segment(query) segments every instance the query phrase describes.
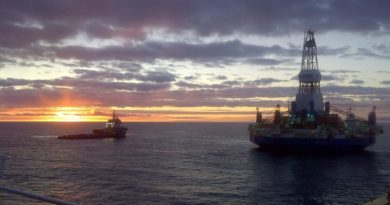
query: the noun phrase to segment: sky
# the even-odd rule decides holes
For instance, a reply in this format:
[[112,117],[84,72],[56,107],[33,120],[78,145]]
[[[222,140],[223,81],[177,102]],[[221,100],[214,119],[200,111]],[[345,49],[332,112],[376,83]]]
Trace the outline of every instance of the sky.
[[332,105],[344,109],[351,105],[354,112],[365,118],[373,105],[377,106],[379,120],[390,121],[390,0],[299,0],[291,1],[239,0],[116,0],[112,1],[100,0],[0,0],[0,121],[105,121],[114,108],[124,121],[158,122],[183,121],[238,121],[243,122],[254,121],[257,106],[266,114],[272,112],[277,103],[286,109],[288,102],[294,100],[298,85],[297,76],[299,72],[304,32],[309,29],[314,30],[318,49],[319,68],[322,74],[321,86],[325,101],[330,101]]

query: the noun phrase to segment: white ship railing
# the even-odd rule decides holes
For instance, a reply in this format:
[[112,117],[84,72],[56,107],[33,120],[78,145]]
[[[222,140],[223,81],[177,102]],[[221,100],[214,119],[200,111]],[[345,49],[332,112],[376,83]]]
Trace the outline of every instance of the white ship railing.
[[64,201],[60,199],[44,196],[24,191],[18,190],[0,185],[0,191],[6,192],[33,199],[44,202],[60,205],[77,205],[77,204],[69,202]]

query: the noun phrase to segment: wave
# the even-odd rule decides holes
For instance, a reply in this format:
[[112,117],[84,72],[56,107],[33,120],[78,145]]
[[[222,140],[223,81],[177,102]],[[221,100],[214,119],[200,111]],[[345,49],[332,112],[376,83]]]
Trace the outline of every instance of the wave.
[[53,135],[35,135],[31,137],[38,138],[56,138],[59,136]]

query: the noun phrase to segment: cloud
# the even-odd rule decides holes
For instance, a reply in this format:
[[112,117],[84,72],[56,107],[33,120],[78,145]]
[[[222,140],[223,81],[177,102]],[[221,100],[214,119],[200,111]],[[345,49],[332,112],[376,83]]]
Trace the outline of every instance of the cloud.
[[276,60],[276,59],[259,58],[258,58],[250,58],[252,59],[247,59],[246,62],[251,64],[260,65],[275,65],[282,64],[288,62],[293,62],[293,60],[291,59]]
[[227,80],[228,78],[224,75],[219,75],[214,78],[217,80]]
[[[340,76],[329,74],[331,75],[326,75],[322,74],[321,77],[321,81],[342,81],[340,82],[345,81],[343,80],[345,79]],[[291,78],[289,79],[292,80],[299,80],[298,76],[300,75],[298,74],[296,75],[295,75]]]
[[263,78],[259,79],[248,81],[229,80],[214,84],[209,84],[191,83],[183,81],[176,82],[176,86],[183,88],[198,89],[220,89],[236,87],[254,87],[270,85],[274,83],[280,82],[284,82],[285,80],[276,79],[272,78]]
[[[63,0],[55,1],[43,0],[38,3],[32,4],[28,2],[3,2],[0,6],[0,30],[2,34],[0,41],[0,47],[7,48],[27,48],[41,43],[56,44],[61,44],[66,40],[71,39],[78,35],[84,35],[91,39],[112,39],[133,41],[143,41],[148,37],[148,32],[159,31],[180,35],[190,32],[197,36],[229,36],[235,33],[252,34],[265,36],[286,35],[290,33],[300,33],[309,25],[316,25],[320,32],[335,31],[345,31],[365,33],[385,33],[390,31],[390,15],[386,9],[390,6],[387,0],[378,0],[374,4],[363,0],[349,1],[345,0],[321,2],[300,0],[291,2],[248,0],[238,2],[232,1],[227,2],[222,0],[210,1],[204,0],[185,2],[178,0],[163,2],[157,0],[135,1],[118,1],[88,0],[81,2],[73,0]],[[349,47],[330,49],[324,47],[318,50],[322,55],[326,55],[345,52]],[[376,45],[375,48],[382,51],[386,51],[385,45]],[[292,47],[290,49],[300,49]]]
[[[15,86],[28,86],[35,90],[35,87],[39,89],[45,86],[53,87],[57,89],[62,87],[73,88],[84,91],[91,90],[107,91],[108,92],[117,90],[128,91],[142,91],[161,90],[170,88],[170,83],[165,81],[164,76],[162,78],[159,76],[151,76],[150,79],[145,79],[145,82],[136,83],[130,82],[105,81],[98,78],[93,79],[77,78],[66,77],[50,80],[34,80],[16,79],[10,78],[4,79],[0,79],[0,87],[7,88],[12,88],[8,90],[17,92],[17,89],[14,89]],[[38,89],[36,92],[39,93]]]
[[[245,65],[266,71],[298,71],[299,67],[289,68],[298,65],[296,61],[301,54],[301,44],[297,46],[285,41],[289,35],[301,34],[310,25],[318,28],[316,32],[321,34],[334,31],[338,34],[345,32],[351,32],[358,35],[387,35],[390,31],[390,2],[386,0],[379,0],[374,3],[362,0],[351,1],[347,0],[311,1],[302,0],[288,1],[245,0],[241,1],[209,0],[186,1],[174,0],[168,2],[156,0],[133,1],[73,0],[41,0],[35,3],[24,1],[0,1],[0,67],[15,68],[27,67],[37,74],[41,70],[54,72],[60,70],[62,76],[53,79],[37,80],[20,79],[16,77],[0,79],[0,95],[2,107],[45,106],[162,106],[166,105],[179,106],[255,106],[259,104],[269,106],[284,102],[281,98],[295,95],[296,87],[274,87],[284,81],[276,78],[254,78],[238,79],[240,75],[247,75]],[[350,83],[357,86],[323,86],[328,97],[332,97],[340,102],[350,102],[356,98],[359,104],[365,102],[368,94],[377,93],[373,98],[383,100],[382,104],[389,103],[389,89],[362,87],[363,81],[354,76]],[[385,44],[378,44],[368,48],[356,48],[342,45],[338,47],[318,46],[318,53],[323,55],[378,58],[382,60],[389,60],[389,46]],[[200,75],[204,70],[199,71],[194,75],[190,75],[193,70],[204,67],[227,68],[243,65],[243,72],[232,79],[222,68],[217,75],[207,77],[210,82],[203,82],[204,78]],[[322,76],[323,81],[333,82],[342,81],[347,74],[359,73],[358,71],[339,69]],[[260,41],[268,37],[283,39],[275,43]],[[387,80],[381,82],[383,87],[390,84]],[[185,65],[181,71],[174,65]]]
[[139,74],[136,78],[137,80],[154,82],[161,83],[165,83],[175,81],[176,77],[175,75],[166,71],[147,71],[146,74],[140,75]]
[[227,85],[231,87],[235,86],[239,86],[242,85],[242,82],[238,80],[226,80],[228,81],[223,81],[222,84]]
[[146,81],[160,83],[165,83],[175,81],[176,77],[174,74],[170,73],[167,71],[147,71],[144,73],[136,72],[132,71],[132,72],[125,71],[105,70],[101,71],[82,69],[74,69],[74,71],[78,76],[79,79],[90,80],[94,80],[98,79],[103,80],[133,80],[133,79],[141,81]]
[[384,54],[390,55],[390,45],[388,44],[379,44],[377,45],[373,45],[373,48],[378,51]]
[[[335,31],[349,31],[367,33],[385,32],[389,30],[387,14],[385,10],[363,1],[350,2],[346,1],[337,2],[331,1],[323,3],[299,1],[295,2],[264,1],[250,0],[235,2],[226,2],[219,0],[211,2],[206,0],[187,2],[176,0],[163,3],[157,0],[108,2],[100,0],[94,1],[89,0],[81,2],[72,0],[68,1],[63,0],[55,1],[41,0],[36,6],[26,2],[9,2],[1,4],[0,11],[0,29],[2,36],[0,40],[0,53],[16,58],[49,59],[53,61],[63,59],[67,60],[72,59],[83,61],[96,61],[117,60],[124,61],[153,62],[157,59],[172,60],[189,60],[212,67],[222,67],[227,64],[242,63],[271,66],[294,63],[293,57],[299,56],[301,51],[299,47],[294,46],[282,47],[280,45],[264,46],[247,43],[237,40],[204,40],[208,37],[223,39],[232,39],[242,36],[254,35],[261,36],[286,36],[297,32],[301,33],[308,25],[315,25],[320,28],[319,32]],[[321,55],[347,55],[350,48],[346,46],[335,48],[324,46],[318,48]],[[167,39],[153,39],[160,34],[177,36],[175,40]],[[194,36],[199,40],[189,41],[183,40],[180,36]],[[387,1],[376,1],[376,5],[387,6]],[[349,12],[346,17],[346,10],[340,10],[340,4],[346,7]],[[358,18],[360,27],[357,27],[356,19],[350,17]],[[268,56],[282,56],[277,59]],[[363,11],[366,15],[362,16],[359,12]],[[364,10],[360,5],[365,5]],[[376,47],[383,50],[381,46]]]
[[120,80],[129,80],[134,79],[136,75],[134,73],[126,72],[117,72],[106,70],[108,71],[101,71],[82,69],[74,69],[73,72],[77,74],[80,79],[96,79],[107,80],[111,79]]
[[251,81],[246,81],[244,84],[247,86],[257,86],[261,85],[259,86],[269,85],[273,83],[282,82],[286,81],[284,80],[283,80],[272,78],[263,78],[259,79]]
[[186,76],[182,79],[186,80],[190,80],[189,81],[198,79],[200,75],[199,74],[195,74],[190,76]]
[[[98,48],[78,46],[54,47],[49,48],[57,58],[64,59],[74,59],[86,61],[107,60],[122,60],[126,61],[137,60],[152,61],[156,59],[194,60],[202,61],[219,60],[225,61],[230,59],[249,58],[256,56],[261,56],[273,54],[278,55],[283,55],[296,56],[300,51],[281,47],[276,45],[272,46],[262,46],[243,43],[239,40],[231,40],[233,41],[216,42],[197,44],[177,42],[146,42],[134,45],[114,46],[109,46]],[[276,64],[272,59],[264,60],[263,58],[263,64]]]
[[[323,31],[348,31],[365,33],[372,32],[389,31],[389,15],[387,9],[390,5],[387,0],[379,0],[372,3],[363,0],[349,1],[345,0],[320,2],[299,0],[292,2],[248,0],[239,2],[231,1],[227,2],[222,0],[210,1],[204,0],[185,2],[178,0],[173,0],[168,3],[156,0],[136,1],[111,1],[95,0],[79,1],[71,0],[55,1],[43,0],[36,4],[32,4],[28,2],[2,2],[0,9],[0,17],[3,31],[10,31],[14,36],[6,34],[8,41],[2,41],[2,46],[20,46],[33,43],[41,39],[52,41],[66,38],[73,35],[77,32],[85,32],[89,37],[104,38],[119,37],[129,39],[143,39],[146,29],[165,29],[171,32],[179,33],[188,30],[202,36],[216,35],[229,35],[236,32],[242,32],[259,35],[284,35],[291,32],[300,32],[309,25],[315,25]],[[36,27],[24,26],[31,21],[35,23]]]
[[[57,42],[65,38],[76,34],[78,28],[71,26],[64,22],[59,23],[53,22],[47,22],[43,28],[29,27],[19,25],[17,24],[22,22],[9,22],[9,19],[2,19],[0,22],[0,31],[2,35],[0,39],[0,47],[9,48],[19,48],[28,47],[42,40],[46,42],[53,43]],[[6,8],[2,4],[2,9],[0,9],[0,12],[5,12],[9,13],[11,11],[5,11]],[[23,18],[20,15],[19,18]]]
[[321,81],[344,81],[344,78],[340,77],[341,76],[331,75],[321,75]]
[[350,47],[348,46],[346,46],[338,48],[330,48],[326,46],[319,46],[318,49],[318,55],[343,55],[347,53],[350,49]]
[[388,80],[383,81],[379,82],[384,85],[390,85],[390,81]]
[[351,84],[360,85],[364,84],[364,81],[362,80],[356,79],[354,79],[350,81]]
[[296,71],[300,70],[297,68],[281,67],[280,67],[271,66],[269,67],[259,68],[259,70],[270,71]]
[[356,73],[360,73],[360,71],[351,70],[343,69],[339,69],[337,70],[325,70],[328,72],[332,72],[330,73],[336,74],[341,73],[341,74]]
[[[0,97],[2,101],[1,107],[34,107],[57,106],[121,106],[125,107],[132,106],[146,107],[153,106],[256,106],[260,105],[273,107],[276,104],[282,104],[287,103],[280,98],[293,97],[296,93],[296,87],[261,87],[276,82],[281,82],[281,80],[270,78],[259,79],[252,81],[225,81],[215,84],[201,84],[179,81],[174,84],[179,88],[173,90],[170,83],[150,83],[146,82],[136,83],[94,81],[74,78],[61,78],[53,80],[45,80],[1,79]],[[372,100],[378,99],[375,104],[384,106],[390,103],[390,89],[386,88],[376,88],[357,86],[323,86],[322,90],[328,100],[334,100],[334,103],[353,102],[357,105],[364,106]],[[36,84],[44,85],[39,88],[32,87]],[[353,100],[347,96],[354,96],[357,101]],[[256,98],[265,98],[260,101]]]
[[376,58],[383,59],[390,59],[390,55],[386,54],[377,53],[367,48],[358,48],[355,52],[351,53],[347,53],[342,56],[345,57],[355,57],[359,58],[366,57]]
[[175,84],[175,85],[181,88],[198,89],[218,89],[227,88],[228,86],[229,85],[221,84],[203,84],[191,83],[183,81],[180,81]]

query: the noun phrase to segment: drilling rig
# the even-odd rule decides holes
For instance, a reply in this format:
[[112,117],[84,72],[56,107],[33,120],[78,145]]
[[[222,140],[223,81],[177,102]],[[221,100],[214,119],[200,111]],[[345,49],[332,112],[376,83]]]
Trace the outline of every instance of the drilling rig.
[[[331,106],[330,102],[324,102],[320,84],[321,78],[321,74],[318,65],[317,48],[313,30],[308,30],[304,35],[302,54],[301,69],[298,75],[299,85],[295,100],[288,105],[289,110],[285,112],[280,111],[280,105],[277,105],[273,116],[264,119],[261,112],[257,108],[256,123],[248,125],[250,140],[262,149],[271,150],[294,151],[310,151],[331,153],[338,152],[360,151],[375,143],[377,134],[383,133],[383,128],[376,123],[376,106],[369,112],[367,120],[360,117],[353,113],[351,108],[346,111],[335,107]],[[340,115],[343,115],[345,119],[341,119]]]

